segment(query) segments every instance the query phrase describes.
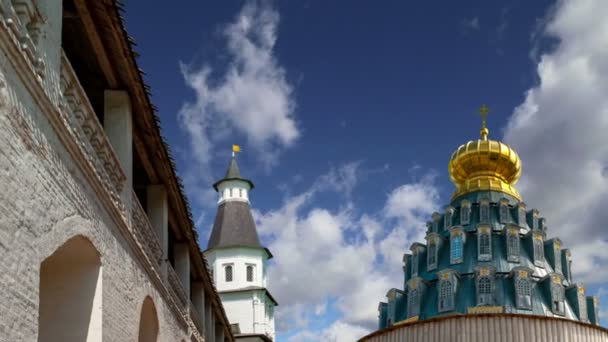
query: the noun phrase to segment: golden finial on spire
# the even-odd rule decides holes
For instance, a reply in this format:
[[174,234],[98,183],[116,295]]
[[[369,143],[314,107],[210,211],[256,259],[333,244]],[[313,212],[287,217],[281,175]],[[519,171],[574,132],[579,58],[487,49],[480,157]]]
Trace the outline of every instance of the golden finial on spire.
[[486,126],[486,117],[490,110],[485,104],[484,104],[480,107],[479,112],[482,117],[482,128],[480,131],[481,139],[483,140],[487,140],[487,137],[489,133],[489,131]]

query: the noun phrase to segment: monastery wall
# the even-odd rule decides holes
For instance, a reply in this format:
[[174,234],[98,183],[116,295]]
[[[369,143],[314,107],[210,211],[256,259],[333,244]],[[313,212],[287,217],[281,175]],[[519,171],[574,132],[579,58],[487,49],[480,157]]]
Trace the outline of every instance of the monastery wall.
[[[101,264],[101,288],[102,334],[105,340],[136,341],[142,304],[146,296],[150,296],[157,307],[160,341],[178,341],[187,337],[188,328],[180,323],[161,297],[129,245],[121,234],[118,224],[128,224],[114,220],[100,204],[102,202],[63,145],[44,112],[57,110],[44,107],[35,101],[8,60],[6,52],[2,51],[0,58],[0,166],[1,171],[0,194],[0,284],[4,291],[0,291],[0,341],[36,341],[38,333],[39,291],[41,263],[72,237],[81,236],[87,239],[98,253]],[[81,301],[87,298],[74,298]]]
[[[233,337],[224,335],[221,320],[210,301],[215,294],[204,289],[202,282],[191,285],[196,289],[192,298],[175,281],[175,271],[167,272],[165,257],[146,213],[139,203],[103,128],[93,112],[73,70],[61,49],[61,1],[41,1],[39,8],[30,1],[2,1],[0,5],[0,259],[0,342],[31,341],[231,341]],[[45,19],[37,26],[24,24],[35,11]],[[36,44],[28,42],[37,31],[40,35]],[[189,273],[190,263],[187,250],[184,258]]]

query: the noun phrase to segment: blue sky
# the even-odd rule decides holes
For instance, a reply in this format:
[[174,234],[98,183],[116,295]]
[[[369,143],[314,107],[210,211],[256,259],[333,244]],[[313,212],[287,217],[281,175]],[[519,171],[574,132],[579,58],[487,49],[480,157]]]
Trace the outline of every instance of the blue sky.
[[448,202],[453,188],[446,171],[451,153],[461,144],[477,137],[481,122],[476,110],[483,102],[491,107],[488,123],[491,138],[503,139],[517,148],[524,162],[524,175],[519,187],[529,207],[539,208],[556,235],[573,248],[575,266],[591,293],[603,295],[608,276],[593,274],[607,263],[606,236],[599,227],[608,218],[599,204],[608,199],[608,150],[604,133],[608,126],[608,104],[605,96],[608,79],[608,27],[604,21],[608,8],[603,0],[549,1],[383,1],[372,6],[370,1],[293,1],[193,1],[167,7],[134,0],[126,3],[126,26],[138,44],[140,66],[145,70],[162,126],[184,181],[204,248],[215,211],[215,198],[210,185],[225,172],[233,142],[242,145],[244,152],[238,157],[242,172],[257,184],[251,199],[262,238],[276,256],[269,273],[271,290],[281,304],[277,315],[278,341],[350,341],[374,328],[376,305],[390,287],[399,287],[401,255],[412,241],[422,240],[425,219]]

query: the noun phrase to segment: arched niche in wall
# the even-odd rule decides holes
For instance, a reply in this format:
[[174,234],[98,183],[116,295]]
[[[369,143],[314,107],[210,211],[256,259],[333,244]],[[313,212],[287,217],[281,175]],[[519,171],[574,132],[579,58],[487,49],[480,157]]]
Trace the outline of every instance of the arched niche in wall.
[[149,296],[144,299],[141,310],[140,319],[138,339],[139,342],[156,342],[158,338],[159,326],[156,309],[152,300]]
[[99,253],[88,239],[82,236],[75,236],[68,240],[46,259],[42,262],[40,270],[39,313],[39,325],[38,342],[53,342],[57,341],[68,342],[84,341],[91,342],[102,341],[102,267]]

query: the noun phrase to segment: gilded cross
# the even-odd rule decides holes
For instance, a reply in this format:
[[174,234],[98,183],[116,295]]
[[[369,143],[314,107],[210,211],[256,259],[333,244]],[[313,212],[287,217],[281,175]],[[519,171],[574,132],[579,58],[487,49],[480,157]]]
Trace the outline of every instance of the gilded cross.
[[482,117],[482,129],[486,128],[486,118],[488,113],[489,113],[490,110],[485,104],[480,107],[479,111]]
[[489,132],[489,131],[486,126],[486,117],[490,110],[485,104],[480,107],[479,112],[481,114],[482,118],[482,128],[480,132],[480,133],[482,140],[487,140],[487,136]]

